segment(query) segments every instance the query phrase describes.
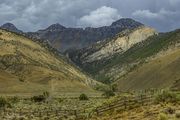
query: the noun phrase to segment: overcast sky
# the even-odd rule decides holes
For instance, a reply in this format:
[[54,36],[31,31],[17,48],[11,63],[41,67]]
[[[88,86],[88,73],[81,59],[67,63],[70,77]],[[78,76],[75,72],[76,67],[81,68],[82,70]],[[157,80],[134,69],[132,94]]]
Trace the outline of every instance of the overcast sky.
[[1,25],[7,22],[10,22],[16,25],[20,29],[26,31],[35,31],[42,28],[45,28],[50,25],[55,23],[59,23],[67,27],[98,27],[102,26],[109,25],[113,22],[121,18],[132,18],[143,23],[147,25],[155,28],[160,31],[169,31],[175,29],[180,28],[180,0],[0,0],[0,23]]

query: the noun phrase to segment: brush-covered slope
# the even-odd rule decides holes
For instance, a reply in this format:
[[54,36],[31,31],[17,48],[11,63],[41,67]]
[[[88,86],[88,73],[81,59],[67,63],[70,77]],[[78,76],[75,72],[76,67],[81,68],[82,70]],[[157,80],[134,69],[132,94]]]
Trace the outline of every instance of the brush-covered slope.
[[117,75],[116,73],[110,72],[114,67],[119,66],[120,63],[121,65],[121,62],[115,62],[117,63],[113,64],[115,61],[116,60],[115,57],[121,55],[137,43],[141,42],[145,40],[149,37],[154,35],[158,33],[153,29],[149,27],[143,26],[142,26],[132,30],[128,29],[125,30],[116,35],[117,36],[112,39],[108,39],[93,45],[93,46],[76,51],[69,51],[68,54],[70,58],[80,66],[87,72],[93,75],[97,79],[102,81],[103,82],[107,83],[116,79]]
[[115,84],[117,85],[119,90],[136,90],[152,88],[165,88],[180,89],[180,83],[179,85],[180,75],[180,30],[176,30],[176,31],[171,32],[152,37],[146,41],[136,45],[124,54],[123,56],[119,56],[120,61],[124,60],[132,66],[130,70],[123,75],[125,76],[120,76]]
[[97,84],[97,83],[85,75],[72,65],[67,62],[62,57],[52,52],[53,49],[49,49],[46,45],[39,43],[20,35],[0,29],[0,93],[30,93],[28,94],[40,93],[44,91],[49,91],[54,93],[65,92],[93,92],[92,87]]

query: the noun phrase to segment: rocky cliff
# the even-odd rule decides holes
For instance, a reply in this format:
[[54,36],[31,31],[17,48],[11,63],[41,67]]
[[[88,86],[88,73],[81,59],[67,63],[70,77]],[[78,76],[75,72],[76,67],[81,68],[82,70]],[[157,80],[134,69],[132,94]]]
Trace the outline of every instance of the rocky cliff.
[[[95,46],[96,52],[94,49],[94,52],[90,54],[88,53],[84,53],[83,57],[81,58],[83,61],[84,62],[89,62],[89,63],[103,59],[108,59],[112,57],[114,55],[118,53],[123,53],[133,46],[135,44],[141,42],[145,40],[149,37],[158,33],[153,29],[148,27],[142,26],[144,27],[140,27],[133,30],[130,30],[128,29],[120,33],[113,39],[108,41],[109,40],[102,42],[98,42],[100,43],[96,44],[101,46]],[[93,48],[94,47],[90,48],[93,49]],[[97,48],[99,49],[96,49]]]

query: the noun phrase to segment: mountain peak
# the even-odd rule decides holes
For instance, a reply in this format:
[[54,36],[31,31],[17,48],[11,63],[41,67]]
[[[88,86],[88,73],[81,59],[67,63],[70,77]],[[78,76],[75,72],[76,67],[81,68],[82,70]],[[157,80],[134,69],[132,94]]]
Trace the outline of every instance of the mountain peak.
[[112,27],[116,27],[127,28],[135,28],[141,26],[143,26],[143,24],[134,20],[130,18],[123,18],[121,19],[116,21],[111,24]]
[[61,31],[65,29],[66,27],[63,26],[58,23],[54,24],[53,24],[46,29],[46,30],[51,31]]
[[6,23],[4,24],[0,27],[1,28],[6,29],[13,32],[19,33],[23,33],[21,30],[17,29],[15,25],[11,23]]

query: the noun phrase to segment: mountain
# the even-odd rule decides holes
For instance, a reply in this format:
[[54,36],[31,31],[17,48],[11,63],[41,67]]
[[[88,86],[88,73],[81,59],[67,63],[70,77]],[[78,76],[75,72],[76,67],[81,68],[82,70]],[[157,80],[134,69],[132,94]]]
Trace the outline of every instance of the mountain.
[[74,62],[78,65],[84,70],[94,76],[96,79],[106,83],[109,83],[110,81],[114,81],[119,74],[117,74],[119,71],[110,72],[111,68],[113,70],[115,67],[121,68],[120,64],[126,61],[120,61],[116,62],[117,59],[115,57],[122,55],[128,50],[136,44],[145,40],[151,36],[158,34],[155,30],[149,27],[143,26],[136,28],[130,30],[128,29],[125,30],[116,35],[114,38],[105,40],[97,43],[89,47],[74,51],[68,51],[67,56]]
[[132,29],[143,25],[143,24],[132,19],[128,18],[123,18],[121,19],[116,21],[111,24],[111,27],[116,27],[128,29]]
[[140,90],[154,88],[170,88],[175,90],[180,89],[180,83],[179,85],[180,77],[180,30],[176,30],[171,32],[157,34],[157,32],[150,28],[146,27],[140,27],[130,31],[125,31],[121,32],[113,39],[106,40],[102,42],[97,43],[90,47],[75,51],[69,52],[68,56],[78,65],[84,70],[98,80],[108,84],[112,84],[116,87],[118,91],[136,90]]
[[76,67],[64,57],[58,54],[58,52],[47,44],[27,38],[25,36],[2,29],[0,29],[0,93],[5,94],[39,94],[45,91],[49,91],[53,94],[75,93],[81,93],[82,91],[85,93],[93,93],[95,92],[92,88],[100,84],[84,74]]
[[133,29],[144,25],[142,24],[129,18],[123,18],[113,23],[109,26],[106,26],[97,28],[93,28],[89,27],[84,29],[82,28],[67,28],[59,24],[54,24],[43,30],[40,30],[36,32],[31,32],[27,33],[29,37],[39,39],[48,40],[52,46],[62,52],[65,52],[66,50],[73,49],[78,49],[83,48],[89,46],[98,41],[113,37],[118,33],[126,29]]
[[66,29],[66,28],[58,23],[57,23],[55,24],[54,24],[48,27],[48,28],[44,30],[40,30],[38,31],[41,35],[41,32],[45,31],[49,32],[47,31],[54,32],[58,32],[59,31],[60,32]]
[[22,31],[18,29],[17,29],[15,25],[11,23],[6,23],[1,26],[0,27],[0,28],[4,29],[17,33],[23,33],[23,31]]

